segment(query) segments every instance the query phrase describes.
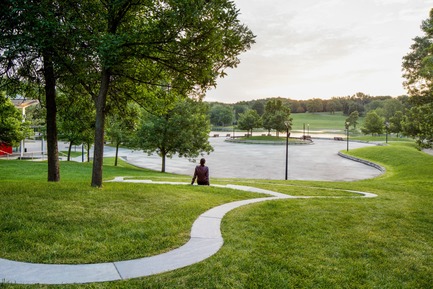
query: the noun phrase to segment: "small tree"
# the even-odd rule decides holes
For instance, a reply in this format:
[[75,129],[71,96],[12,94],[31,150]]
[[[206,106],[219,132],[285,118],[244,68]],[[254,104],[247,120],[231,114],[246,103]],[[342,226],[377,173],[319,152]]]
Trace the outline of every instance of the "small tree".
[[194,158],[205,152],[208,153],[213,150],[208,140],[210,129],[210,124],[208,116],[208,106],[202,102],[198,102],[190,99],[186,99],[177,102],[174,107],[161,114],[154,114],[144,111],[142,116],[141,123],[137,132],[136,137],[135,146],[150,154],[156,152],[162,159],[162,163],[161,172],[165,172],[166,162],[166,157],[172,157],[175,153],[180,157]]
[[417,144],[421,147],[425,148],[432,147],[433,143],[433,104],[423,104],[425,105],[416,106],[410,109],[404,118],[402,127],[405,135],[410,136],[417,139]]
[[254,128],[258,128],[262,126],[262,122],[260,117],[256,111],[254,110],[248,110],[245,112],[240,114],[238,122],[238,128],[242,130],[246,130],[248,135],[252,135],[252,132]]
[[83,144],[86,146],[87,154],[87,161],[90,161],[89,151],[94,139],[94,124],[95,112],[94,107],[91,103],[81,96],[72,96],[59,93],[58,97],[59,111],[57,118],[59,133],[59,139],[65,140],[69,142],[69,144],[67,160],[70,161],[71,149],[73,145],[78,145]]
[[120,144],[125,144],[132,143],[136,130],[138,126],[138,121],[139,111],[138,106],[130,102],[122,112],[117,112],[108,116],[106,134],[111,143],[115,145],[116,149],[115,156],[115,161],[114,165],[117,166],[118,162],[118,152]]
[[358,111],[353,111],[355,112],[352,112],[346,120],[346,122],[349,122],[349,126],[353,126],[353,127],[355,130],[358,123],[359,115]]
[[278,99],[273,99],[266,102],[265,112],[262,117],[263,127],[268,130],[269,134],[271,129],[275,129],[278,135],[280,131],[286,130],[285,121],[291,121],[290,114],[290,107],[283,105],[282,101]]
[[362,133],[366,134],[370,134],[374,135],[375,134],[379,134],[383,133],[384,125],[384,119],[379,116],[375,111],[370,111],[366,116],[363,126],[361,129]]
[[26,134],[28,130],[28,125],[25,121],[24,123],[20,112],[13,104],[9,98],[0,93],[0,144],[3,143],[9,145],[14,145],[18,143],[25,138]]
[[392,133],[396,133],[398,138],[398,136],[403,130],[403,126],[402,128],[403,123],[404,115],[401,111],[396,111],[398,112],[395,112],[394,116],[390,117],[389,122],[389,131]]

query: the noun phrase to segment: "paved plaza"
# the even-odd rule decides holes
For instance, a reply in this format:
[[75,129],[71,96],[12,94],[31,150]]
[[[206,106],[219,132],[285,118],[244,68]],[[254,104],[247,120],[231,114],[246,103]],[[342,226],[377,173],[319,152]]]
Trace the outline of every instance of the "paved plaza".
[[[210,169],[210,176],[216,178],[232,178],[265,179],[283,180],[285,176],[285,145],[246,144],[226,142],[224,137],[210,137],[210,143],[214,148],[214,152],[204,156]],[[382,174],[378,169],[340,157],[337,152],[346,149],[346,142],[322,139],[314,139],[313,144],[303,145],[289,145],[288,179],[295,180],[349,181],[372,178]],[[161,171],[161,158],[155,154],[149,156],[144,152],[121,149],[118,155],[125,158],[128,162],[137,166]],[[166,159],[166,172],[181,174],[192,175],[199,158],[195,164],[187,159],[176,157]],[[349,150],[374,145],[358,142],[349,142]],[[105,148],[105,156],[114,156],[114,148]]]
[[[235,178],[283,180],[285,176],[285,145],[248,144],[227,142],[225,137],[210,137],[210,142],[214,149],[210,154],[204,156],[210,169],[210,178]],[[332,139],[325,139],[313,138],[313,143],[306,145],[289,145],[288,179],[293,180],[345,181],[350,181],[373,178],[381,174],[378,169],[340,157],[337,152],[346,150],[347,141],[336,141]],[[162,160],[157,154],[149,155],[137,150],[119,149],[119,157],[126,159],[129,163],[141,167],[160,171]],[[175,157],[166,159],[166,172],[187,175],[192,175],[195,167],[201,157],[196,158],[196,162],[192,162],[186,158]],[[33,155],[33,152],[41,152],[41,143],[28,141],[25,146],[29,153],[26,155]],[[349,150],[376,145],[358,142],[349,142]],[[116,150],[112,147],[106,146],[104,152],[105,157],[113,157]],[[59,142],[59,150],[67,151],[69,143]],[[81,151],[81,147],[73,147],[73,151]],[[81,161],[81,156],[73,160]],[[94,151],[91,150],[91,157]]]

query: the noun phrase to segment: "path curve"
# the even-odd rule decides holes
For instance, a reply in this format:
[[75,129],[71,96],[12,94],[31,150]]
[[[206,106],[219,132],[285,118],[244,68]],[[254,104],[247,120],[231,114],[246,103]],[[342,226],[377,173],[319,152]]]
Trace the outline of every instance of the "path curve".
[[[165,272],[188,266],[204,260],[215,254],[223,246],[223,240],[220,229],[221,221],[224,215],[235,208],[249,204],[272,200],[282,199],[313,198],[306,196],[292,196],[254,187],[233,185],[212,185],[212,186],[266,194],[271,196],[232,202],[215,207],[205,212],[196,219],[192,227],[190,240],[181,247],[159,255],[131,260],[105,263],[91,264],[64,265],[60,264],[41,264],[13,261],[0,258],[0,283],[35,284],[58,284],[87,283],[113,281],[147,276]],[[118,182],[185,185],[188,183],[168,182],[155,182],[148,180],[126,180],[122,177],[118,177],[110,182]],[[371,193],[347,190],[343,191],[359,194],[368,198],[378,196]]]

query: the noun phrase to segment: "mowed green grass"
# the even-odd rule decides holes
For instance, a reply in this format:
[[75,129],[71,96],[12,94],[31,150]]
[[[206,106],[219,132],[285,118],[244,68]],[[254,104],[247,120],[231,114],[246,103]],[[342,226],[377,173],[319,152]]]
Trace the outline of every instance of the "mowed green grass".
[[[104,183],[103,189],[91,188],[90,183],[91,164],[68,162],[61,162],[61,183],[46,183],[47,164],[43,162],[9,161],[0,161],[0,169],[2,177],[0,181],[0,257],[14,260],[47,263],[89,263],[114,261],[137,258],[161,253],[183,245],[189,238],[189,233],[193,222],[199,215],[208,209],[227,202],[253,197],[258,195],[228,189],[222,190],[211,187],[173,186],[166,186],[150,184]],[[190,181],[184,177],[153,172],[132,167],[122,162],[122,167],[104,166],[106,180],[116,176],[126,176],[144,179]]]
[[[305,123],[305,129],[306,135],[309,127],[310,132],[317,131],[323,131],[327,132],[332,131],[345,131],[345,122],[347,117],[341,112],[336,112],[335,114],[331,114],[329,113],[292,113],[291,116],[293,118],[292,125],[292,130],[303,131]],[[361,123],[363,118],[360,118],[358,122]]]
[[[221,224],[225,244],[218,253],[203,262],[181,269],[149,277],[123,281],[78,285],[47,286],[3,284],[5,288],[307,288],[431,288],[433,281],[433,157],[419,151],[410,143],[396,143],[385,146],[378,146],[349,151],[352,155],[373,161],[387,168],[386,174],[374,179],[352,182],[316,182],[219,179],[217,183],[233,183],[261,187],[293,195],[314,196],[319,198],[276,200],[244,206],[228,213]],[[192,198],[200,197],[200,201],[187,208],[193,212],[179,217],[187,219],[200,213],[195,207],[219,194],[225,194],[223,189],[200,192],[201,188],[195,187],[176,195],[179,186],[170,186],[176,200],[189,203],[180,196],[192,194]],[[90,191],[97,195],[112,194],[118,190],[130,195],[128,184],[106,185],[102,190],[90,189],[86,181],[83,185],[83,191]],[[364,198],[341,191],[343,189],[371,192],[377,194],[378,198]],[[17,207],[24,196],[32,196],[32,190],[24,191],[8,199]],[[137,171],[136,178],[141,174],[149,178],[160,178],[166,175],[144,171]],[[134,177],[134,169],[122,168],[122,174],[127,172]],[[3,182],[12,188],[19,182],[11,180]],[[29,181],[48,188],[54,185],[41,182]],[[117,168],[109,168],[107,174],[115,176]],[[167,175],[171,179],[189,179],[189,177]],[[143,201],[152,197],[139,195]],[[95,210],[99,206],[95,204],[88,210]],[[155,211],[155,216],[164,213],[150,208]],[[235,192],[227,192],[232,199]],[[159,190],[150,186],[148,191]],[[175,218],[164,214],[164,218]],[[152,224],[158,229],[160,224]],[[1,166],[2,172],[8,169]],[[46,222],[51,220],[47,215]]]

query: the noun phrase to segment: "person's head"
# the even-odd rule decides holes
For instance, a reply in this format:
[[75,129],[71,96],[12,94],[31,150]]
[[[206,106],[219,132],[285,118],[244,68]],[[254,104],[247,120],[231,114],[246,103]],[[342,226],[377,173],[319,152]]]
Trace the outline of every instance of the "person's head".
[[204,165],[206,161],[203,157],[200,161],[200,165]]

